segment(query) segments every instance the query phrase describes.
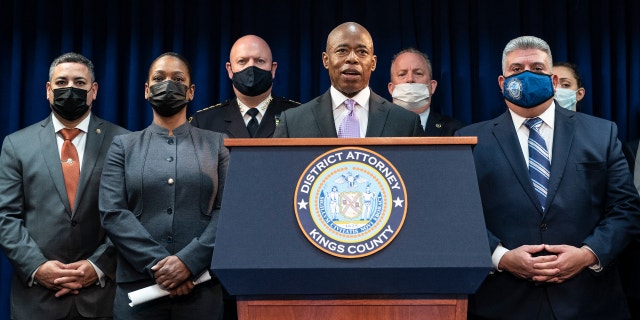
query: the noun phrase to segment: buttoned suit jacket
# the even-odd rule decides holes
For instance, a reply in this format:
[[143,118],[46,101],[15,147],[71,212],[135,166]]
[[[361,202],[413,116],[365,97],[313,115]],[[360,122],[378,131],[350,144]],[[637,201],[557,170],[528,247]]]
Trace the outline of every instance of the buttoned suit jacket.
[[[207,108],[199,110],[190,118],[191,125],[204,129],[224,133],[230,138],[250,138],[244,119],[239,110],[237,99],[234,98],[217,105]],[[258,128],[255,134],[255,138],[269,138],[273,136],[280,114],[285,110],[298,106],[300,103],[280,97],[273,97],[267,108]]]
[[[108,317],[112,315],[116,261],[115,250],[108,241],[100,224],[98,205],[99,182],[107,150],[114,136],[128,132],[127,130],[91,115],[77,194],[73,211],[70,210],[62,170],[59,151],[51,117],[5,137],[0,158],[0,241],[6,255],[14,267],[14,272],[11,290],[11,310],[13,319],[31,319],[41,317],[54,319],[66,316],[74,304],[80,314],[87,317]],[[106,274],[106,284],[104,288],[97,285],[81,289],[78,295],[68,294],[59,298],[54,297],[55,292],[39,285],[29,286],[31,276],[39,266],[48,260],[58,260],[64,264],[85,259],[89,259]]]
[[457,131],[456,136],[478,136],[478,142],[473,151],[491,252],[500,244],[509,250],[524,245],[547,244],[563,244],[579,247],[586,245],[592,249],[604,269],[600,273],[587,268],[562,284],[537,285],[506,272],[496,272],[489,275],[469,302],[469,313],[492,319],[509,319],[534,318],[540,305],[547,299],[557,319],[621,319],[629,317],[615,261],[628,242],[638,234],[640,202],[617,136],[617,126],[612,122],[556,107],[551,169],[545,212],[543,212],[529,177],[528,170],[509,111],[494,119],[468,126]]
[[431,110],[427,119],[425,126],[425,136],[453,136],[456,131],[465,126],[462,122],[456,119],[438,113]]
[[[213,252],[223,189],[229,157],[228,149],[224,147],[223,134],[193,127],[186,123],[186,130],[190,131],[190,138],[195,146],[196,154],[186,156],[197,158],[198,168],[191,168],[201,173],[198,178],[179,182],[185,185],[193,186],[192,194],[199,199],[199,212],[192,212],[175,221],[171,228],[177,234],[169,244],[165,233],[167,220],[152,217],[169,214],[145,210],[145,203],[164,200],[161,195],[155,194],[143,188],[143,181],[158,181],[158,185],[167,181],[166,175],[161,176],[141,175],[148,155],[149,143],[153,133],[150,128],[115,138],[107,156],[101,181],[100,196],[100,214],[104,228],[119,252],[117,274],[117,283],[130,283],[153,279],[153,272],[150,268],[169,255],[176,255],[196,277],[209,268]],[[200,231],[196,236],[189,236]]]
[[[327,90],[324,94],[298,107],[281,112],[280,121],[273,136],[277,138],[332,137],[337,137],[337,133],[333,114],[330,90]],[[369,101],[369,107],[368,124],[365,137],[399,137],[424,136],[424,132],[418,115],[393,104],[376,94],[372,90]]]

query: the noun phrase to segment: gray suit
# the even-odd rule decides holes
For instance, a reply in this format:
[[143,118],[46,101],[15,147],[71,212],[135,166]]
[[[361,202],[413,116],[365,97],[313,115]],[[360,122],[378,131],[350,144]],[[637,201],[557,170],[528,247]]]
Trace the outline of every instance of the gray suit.
[[[116,264],[115,250],[109,245],[100,224],[98,205],[99,181],[106,152],[114,136],[129,131],[91,115],[87,134],[81,174],[73,213],[69,208],[57,143],[51,116],[42,121],[7,136],[4,140],[0,159],[0,244],[15,269],[11,291],[11,310],[13,319],[31,319],[41,316],[52,319],[66,316],[74,305],[80,314],[87,317],[110,317],[112,313],[112,303],[115,287],[114,280]],[[55,292],[39,285],[28,286],[31,276],[39,266],[49,260],[57,260],[67,263],[88,259],[104,272],[107,279],[105,287],[93,286],[81,289],[78,295],[69,294],[59,298],[54,297]]]
[[213,319],[216,312],[222,312],[221,286],[214,280],[198,286],[183,299],[160,299],[130,309],[126,293],[154,283],[151,267],[169,255],[176,255],[196,277],[209,269],[213,251],[224,182],[229,156],[228,150],[223,144],[223,134],[194,127],[187,123],[173,130],[173,136],[168,136],[168,131],[154,124],[144,130],[116,137],[113,142],[106,159],[101,182],[99,206],[103,225],[118,251],[117,288],[114,314],[125,319],[154,319],[163,308],[174,312],[188,303],[193,304],[182,310],[198,318],[199,310],[206,309],[201,316]]
[[[273,137],[278,138],[337,137],[332,105],[330,90],[327,90],[324,94],[298,107],[289,109],[281,113],[280,120]],[[366,137],[399,137],[420,136],[424,135],[419,116],[412,112],[406,110],[399,106],[395,105],[376,94],[372,90],[369,101],[369,113]]]

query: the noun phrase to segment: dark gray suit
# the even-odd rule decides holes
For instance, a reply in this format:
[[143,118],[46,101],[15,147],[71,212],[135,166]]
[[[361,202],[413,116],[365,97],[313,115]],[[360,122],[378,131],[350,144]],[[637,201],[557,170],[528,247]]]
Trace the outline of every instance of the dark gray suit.
[[144,130],[116,137],[113,142],[106,159],[101,182],[99,206],[103,225],[118,251],[117,288],[114,312],[115,316],[125,319],[155,319],[160,312],[187,312],[196,319],[202,318],[215,319],[216,314],[222,311],[221,287],[215,280],[196,286],[189,295],[172,299],[166,297],[131,308],[128,305],[127,293],[155,283],[151,267],[169,255],[176,255],[196,277],[209,269],[214,247],[218,218],[229,155],[228,149],[223,146],[223,134],[193,127],[188,122],[173,130],[173,136],[168,136],[168,131],[154,124]]
[[[88,317],[111,317],[115,285],[114,281],[116,264],[115,252],[112,246],[106,244],[105,232],[101,229],[98,207],[99,182],[106,153],[114,136],[129,131],[94,116],[90,120],[77,195],[73,213],[69,208],[53,123],[50,116],[44,120],[7,136],[4,140],[0,158],[0,244],[14,268],[14,274],[11,292],[12,318],[17,319],[30,319],[41,317],[53,319],[66,316],[74,304],[81,315]],[[81,289],[78,295],[68,294],[59,298],[54,297],[55,292],[42,286],[28,286],[31,276],[39,266],[49,260],[57,260],[66,263],[78,261],[88,259],[104,272],[107,279],[105,287],[93,286]]]
[[[330,90],[327,90],[324,94],[298,107],[289,109],[281,113],[280,120],[273,137],[278,138],[337,137],[336,127],[333,114]],[[398,137],[423,136],[424,132],[418,115],[393,104],[372,91],[369,100],[369,113],[366,137]]]

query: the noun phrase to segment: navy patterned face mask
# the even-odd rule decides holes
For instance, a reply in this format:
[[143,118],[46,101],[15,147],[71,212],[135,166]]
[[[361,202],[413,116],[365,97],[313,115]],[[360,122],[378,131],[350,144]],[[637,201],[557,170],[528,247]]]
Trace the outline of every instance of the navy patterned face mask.
[[525,71],[505,78],[503,85],[503,95],[505,99],[520,107],[527,108],[532,108],[537,106],[546,101],[554,96],[554,89],[551,75],[536,73],[529,71]]

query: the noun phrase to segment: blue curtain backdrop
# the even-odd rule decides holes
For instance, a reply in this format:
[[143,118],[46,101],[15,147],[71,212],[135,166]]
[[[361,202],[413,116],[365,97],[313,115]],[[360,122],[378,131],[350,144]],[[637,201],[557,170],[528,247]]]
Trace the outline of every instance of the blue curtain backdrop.
[[[163,52],[177,51],[189,59],[193,67],[193,80],[196,85],[195,100],[189,105],[188,114],[234,96],[224,67],[231,45],[239,36],[256,33],[269,43],[278,66],[274,87],[275,94],[305,103],[330,87],[328,75],[321,62],[327,35],[332,28],[345,21],[355,21],[366,27],[373,36],[378,65],[369,83],[374,91],[387,98],[390,61],[394,53],[406,47],[419,48],[430,56],[438,86],[431,106],[468,124],[493,118],[506,110],[496,81],[501,72],[501,56],[504,46],[510,39],[523,35],[538,35],[551,45],[554,61],[570,61],[577,64],[587,91],[581,106],[583,112],[614,121],[618,124],[620,139],[625,142],[640,135],[640,0],[543,0],[529,1],[507,0],[396,0],[383,3],[361,0],[250,1],[143,0],[61,1],[1,0],[0,6],[0,71],[0,95],[4,101],[0,106],[0,138],[46,117],[50,111],[44,94],[49,64],[56,56],[69,51],[79,52],[93,60],[99,85],[98,97],[92,109],[99,116],[133,130],[143,129],[152,121],[151,110],[142,95],[150,61]],[[0,319],[8,318],[11,266],[2,254],[0,258]]]

